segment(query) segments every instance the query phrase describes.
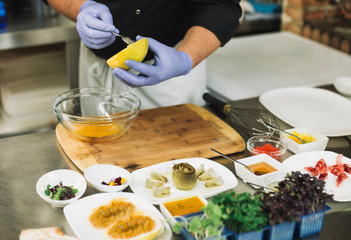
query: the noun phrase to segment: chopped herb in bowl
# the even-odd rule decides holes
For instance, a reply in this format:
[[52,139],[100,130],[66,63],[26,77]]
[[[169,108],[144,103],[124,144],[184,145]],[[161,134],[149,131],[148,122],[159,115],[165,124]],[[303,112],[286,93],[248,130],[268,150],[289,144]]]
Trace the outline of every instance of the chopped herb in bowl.
[[126,179],[121,177],[116,177],[118,178],[114,178],[107,182],[103,181],[101,183],[102,185],[115,186],[119,186],[125,183],[126,181]]
[[51,199],[56,200],[68,200],[75,197],[75,195],[78,191],[79,190],[72,187],[74,186],[64,186],[62,182],[61,180],[59,184],[52,187],[50,186],[52,185],[48,184],[46,190],[44,191],[45,195],[50,197]]

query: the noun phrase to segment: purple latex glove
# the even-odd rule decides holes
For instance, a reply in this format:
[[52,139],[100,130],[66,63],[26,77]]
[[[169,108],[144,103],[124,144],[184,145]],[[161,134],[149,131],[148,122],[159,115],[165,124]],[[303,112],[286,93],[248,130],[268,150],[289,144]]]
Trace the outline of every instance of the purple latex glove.
[[114,42],[116,37],[115,35],[110,32],[114,31],[119,34],[119,30],[113,25],[113,18],[107,6],[101,4],[94,1],[88,1],[84,2],[80,8],[80,11],[77,17],[77,23],[76,27],[79,35],[83,43],[88,47],[94,49],[100,49],[108,46]]
[[[127,60],[125,63],[126,65],[140,73],[140,75],[135,75],[127,71],[120,68],[113,69],[113,74],[128,86],[135,87],[154,85],[174,77],[187,74],[192,68],[193,63],[190,57],[186,52],[178,51],[171,47],[169,47],[151,38],[147,38],[149,47],[150,50],[155,53],[155,61],[153,65],[149,65],[132,60]],[[138,35],[137,40],[141,39],[142,37]]]

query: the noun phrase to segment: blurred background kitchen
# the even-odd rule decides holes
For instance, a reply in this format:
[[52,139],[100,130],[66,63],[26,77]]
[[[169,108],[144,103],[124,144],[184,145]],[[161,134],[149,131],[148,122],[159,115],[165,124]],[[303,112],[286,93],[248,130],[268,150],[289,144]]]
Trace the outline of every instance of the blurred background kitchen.
[[[232,100],[256,97],[267,90],[280,87],[302,85],[314,86],[332,83],[335,78],[341,75],[351,76],[351,14],[343,8],[341,3],[328,0],[242,0],[241,5],[244,12],[238,32],[228,44],[207,59],[208,90],[225,99]],[[0,138],[54,127],[56,123],[51,104],[53,97],[68,89],[78,87],[78,72],[79,38],[74,24],[38,0],[0,0],[4,9],[0,12]]]

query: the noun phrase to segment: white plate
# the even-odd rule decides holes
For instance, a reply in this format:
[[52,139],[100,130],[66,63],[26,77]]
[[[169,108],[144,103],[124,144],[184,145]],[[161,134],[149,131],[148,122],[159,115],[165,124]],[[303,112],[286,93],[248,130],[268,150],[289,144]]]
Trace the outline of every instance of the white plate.
[[[133,203],[138,209],[147,210],[151,211],[158,215],[161,219],[165,220],[162,214],[152,205],[139,196],[133,193],[121,192],[115,193],[101,193],[88,196],[78,200],[64,207],[63,211],[67,221],[76,236],[80,239],[91,240],[104,239],[104,234],[102,230],[95,228],[91,225],[89,221],[89,217],[92,213],[95,208],[108,203],[116,198],[123,198]],[[167,223],[165,223],[165,229],[161,232],[159,234],[156,239],[160,240],[167,239],[171,239],[172,233],[171,229]]]
[[[307,152],[297,154],[290,157],[286,159],[283,163],[290,171],[299,171],[302,173],[308,173],[304,168],[310,166],[314,167],[317,162],[322,158],[326,161],[327,166],[336,164],[336,158],[338,154],[334,152],[328,151],[313,151]],[[341,202],[351,201],[351,175],[347,173],[348,178],[343,181],[339,187],[336,187],[336,176],[328,172],[328,177],[326,181],[325,189],[329,192],[332,192],[334,195],[334,200]],[[347,158],[348,157],[343,156],[342,162],[344,163],[351,164],[351,159]]]
[[[143,168],[132,172],[132,176],[133,180],[130,185],[132,191],[142,196],[146,199],[153,204],[160,204],[161,201],[163,201],[174,198],[191,194],[197,194],[201,195],[206,198],[213,196],[217,194],[235,187],[239,183],[234,175],[229,169],[222,165],[214,161],[204,158],[187,158],[185,159],[180,159],[166,162]],[[202,164],[204,164],[205,171],[206,170],[211,167],[216,173],[218,175],[222,176],[224,181],[224,185],[207,188],[202,184],[204,182],[198,181],[194,188],[190,190],[180,190],[173,186],[173,182],[171,176],[173,164],[182,163],[183,162],[189,163],[196,169]],[[164,184],[167,186],[170,186],[170,195],[168,196],[157,198],[153,196],[152,189],[145,188],[145,179],[149,177],[152,170],[153,170],[163,175],[168,178],[168,183]]]
[[284,88],[268,91],[262,94],[259,98],[260,102],[271,112],[286,123],[294,127],[301,127],[308,126],[327,136],[331,137],[351,135],[351,101],[340,95],[330,91],[322,89],[305,87],[293,87],[291,88]]

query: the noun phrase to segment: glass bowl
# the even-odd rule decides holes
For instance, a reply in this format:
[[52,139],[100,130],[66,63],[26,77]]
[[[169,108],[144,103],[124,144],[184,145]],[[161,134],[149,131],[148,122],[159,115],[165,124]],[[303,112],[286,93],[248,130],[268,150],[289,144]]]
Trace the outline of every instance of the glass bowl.
[[263,189],[267,192],[274,191],[272,190],[277,191],[277,189],[276,188],[281,181],[285,180],[287,173],[278,172],[276,173],[266,177],[264,180],[264,186],[267,187]]
[[252,156],[262,154],[266,154],[279,161],[283,155],[284,155],[287,150],[287,144],[278,137],[272,136],[255,136],[250,138],[247,142],[247,148],[250,153]]
[[131,127],[140,111],[141,102],[138,97],[126,91],[121,91],[109,88],[77,88],[65,92],[54,98],[53,103],[54,112],[56,115],[60,123],[74,136],[83,141],[92,142],[101,142],[113,140],[123,135]]

